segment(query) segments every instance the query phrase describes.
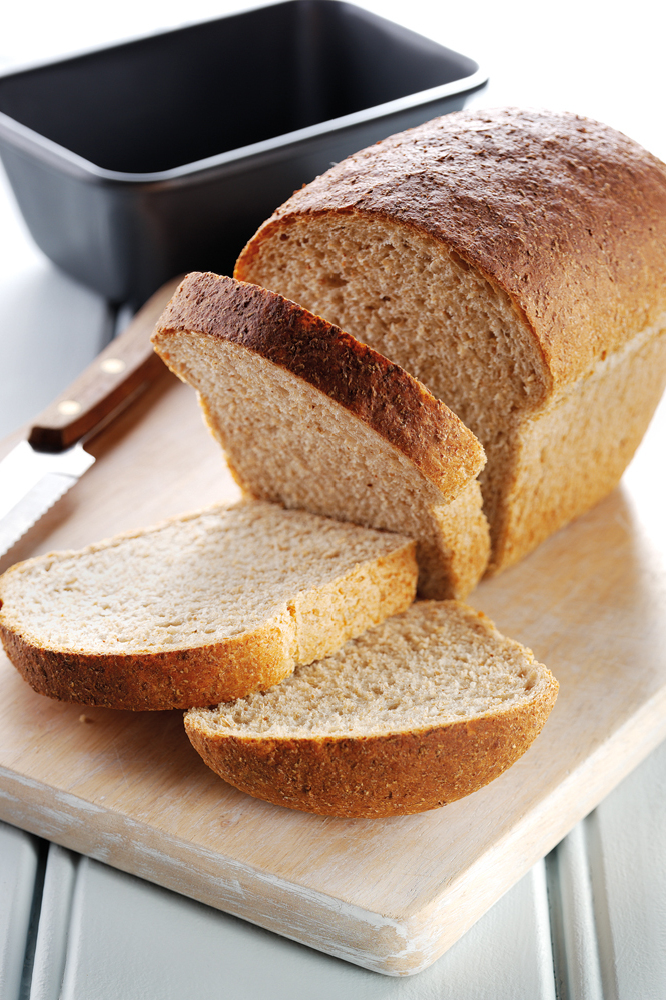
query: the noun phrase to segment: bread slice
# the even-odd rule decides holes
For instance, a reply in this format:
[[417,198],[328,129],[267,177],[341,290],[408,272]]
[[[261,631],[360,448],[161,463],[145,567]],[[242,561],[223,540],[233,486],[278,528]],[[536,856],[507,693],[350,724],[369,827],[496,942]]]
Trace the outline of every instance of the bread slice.
[[486,460],[482,448],[460,420],[411,376],[347,334],[291,302],[264,289],[209,274],[192,274],[186,278],[158,323],[153,339],[157,351],[177,374],[197,388],[206,421],[225,451],[232,471],[243,490],[252,496],[351,522],[403,533],[418,540],[419,592],[426,597],[462,597],[472,589],[484,571],[489,554],[489,538],[476,476]]
[[216,506],[90,546],[80,551],[53,553],[15,565],[0,578],[0,632],[10,659],[35,690],[52,698],[119,709],[152,710],[208,705],[270,687],[300,664],[332,653],[351,637],[409,605],[414,598],[417,573],[413,542],[405,537],[365,529],[265,503],[245,501],[231,506]]
[[639,145],[607,126],[571,114],[508,109],[457,112],[394,136],[346,159],[294,194],[259,230],[238,259],[235,276],[277,291],[353,334],[410,372],[449,405],[482,442],[489,460],[480,478],[493,543],[492,572],[516,562],[551,533],[590,507],[614,488],[643,435],[666,382],[666,167]]
[[536,662],[530,650],[502,636],[485,616],[460,603],[424,601],[349,642],[335,655],[296,669],[293,675],[266,693],[259,693],[210,709],[193,709],[185,715],[185,727],[192,743],[207,764],[226,781],[245,792],[278,805],[339,817],[375,817],[415,813],[441,806],[476,791],[502,773],[524,753],[542,729],[557,697],[558,684],[546,667]]

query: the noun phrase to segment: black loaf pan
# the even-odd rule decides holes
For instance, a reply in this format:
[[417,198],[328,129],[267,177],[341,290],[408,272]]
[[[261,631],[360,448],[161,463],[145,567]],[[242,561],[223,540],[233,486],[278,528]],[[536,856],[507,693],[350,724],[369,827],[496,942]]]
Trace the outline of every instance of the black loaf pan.
[[237,255],[258,226],[294,190],[351,153],[393,133],[463,107],[467,97],[487,80],[474,61],[363,9],[335,0],[293,0],[92,52],[74,58],[0,76],[0,154],[26,222],[36,243],[61,268],[114,302],[142,303],[160,284],[174,275],[194,268],[230,273]]

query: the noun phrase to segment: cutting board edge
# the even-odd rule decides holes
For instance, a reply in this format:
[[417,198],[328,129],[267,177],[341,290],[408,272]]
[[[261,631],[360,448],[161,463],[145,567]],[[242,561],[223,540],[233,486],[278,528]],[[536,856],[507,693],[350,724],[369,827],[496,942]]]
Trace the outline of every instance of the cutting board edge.
[[0,766],[0,820],[130,874],[246,920],[289,939],[370,970],[392,976],[410,975],[425,969],[436,957],[416,955],[410,941],[409,926],[313,889],[285,880],[157,829],[26,776]]
[[[571,776],[527,813],[519,824],[454,879],[438,895],[399,916],[387,916],[271,874],[84,799],[0,766],[0,819],[101,862],[228,913],[317,950],[384,975],[409,976],[424,970],[440,957],[653,750],[666,736],[666,686],[599,746]],[[551,818],[560,813],[559,823]]]
[[[455,879],[448,890],[421,907],[419,914],[426,932],[428,927],[439,927],[439,934],[428,950],[430,954],[429,965],[444,954],[507,892],[543,858],[580,822],[666,739],[666,686],[614,732],[566,779],[545,796],[502,838]],[[480,903],[479,886],[490,887]],[[502,873],[501,883],[492,877],[498,871]],[[559,811],[562,817],[558,823],[552,817]],[[533,841],[526,849],[524,841]],[[453,913],[455,921],[446,920]]]

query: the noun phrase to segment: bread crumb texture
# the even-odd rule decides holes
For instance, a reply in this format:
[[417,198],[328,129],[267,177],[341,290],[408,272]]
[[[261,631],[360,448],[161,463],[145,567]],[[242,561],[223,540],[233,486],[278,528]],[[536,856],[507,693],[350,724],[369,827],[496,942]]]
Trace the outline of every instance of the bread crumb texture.
[[367,526],[399,532],[417,540],[420,596],[463,598],[473,589],[488,564],[489,536],[476,475],[486,462],[482,447],[461,421],[414,378],[354,338],[277,294],[220,275],[189,274],[160,320],[153,338],[157,350],[173,370],[197,389],[207,424],[225,451],[232,472],[243,490],[254,497]]
[[603,124],[568,113],[503,108],[453,113],[389,138],[347,158],[298,191],[263,224],[238,259],[235,276],[279,292],[349,332],[415,376],[456,413],[481,441],[489,460],[479,479],[492,538],[491,573],[516,562],[552,533],[597,503],[616,486],[644,433],[666,383],[666,166],[635,142]]
[[335,655],[299,668],[272,690],[205,710],[194,710],[185,715],[188,735],[207,763],[231,784],[268,801],[309,811],[342,816],[375,816],[417,812],[441,805],[481,788],[517,760],[540,732],[556,699],[558,683],[525,647],[502,636],[485,616],[458,602],[423,601],[351,641]]
[[413,543],[405,537],[365,529],[265,503],[252,501],[206,509],[135,533],[124,534],[77,552],[54,553],[14,566],[0,579],[0,627],[9,657],[38,691],[67,700],[125,708],[180,707],[209,703],[216,690],[228,698],[276,682],[298,663],[333,651],[358,632],[411,603],[415,592],[416,568]]

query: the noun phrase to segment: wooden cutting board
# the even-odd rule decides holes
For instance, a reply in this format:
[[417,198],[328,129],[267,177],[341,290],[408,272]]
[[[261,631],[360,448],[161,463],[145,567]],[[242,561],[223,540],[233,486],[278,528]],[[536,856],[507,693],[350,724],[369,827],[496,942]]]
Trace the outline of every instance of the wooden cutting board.
[[[382,820],[339,820],[298,813],[254,800],[224,784],[203,765],[185,737],[179,712],[136,714],[58,704],[33,693],[3,656],[0,663],[0,818],[49,839],[339,957],[387,974],[401,975],[421,971],[455,942],[478,918],[666,736],[666,542],[663,459],[666,436],[666,408],[662,407],[620,489],[513,569],[478,587],[470,602],[493,618],[502,631],[530,646],[560,680],[560,698],[540,738],[513,768],[476,795],[424,815]],[[73,547],[237,494],[217,448],[202,426],[193,392],[165,374],[164,380],[94,444],[98,462],[4,560],[0,566],[54,548]]]

